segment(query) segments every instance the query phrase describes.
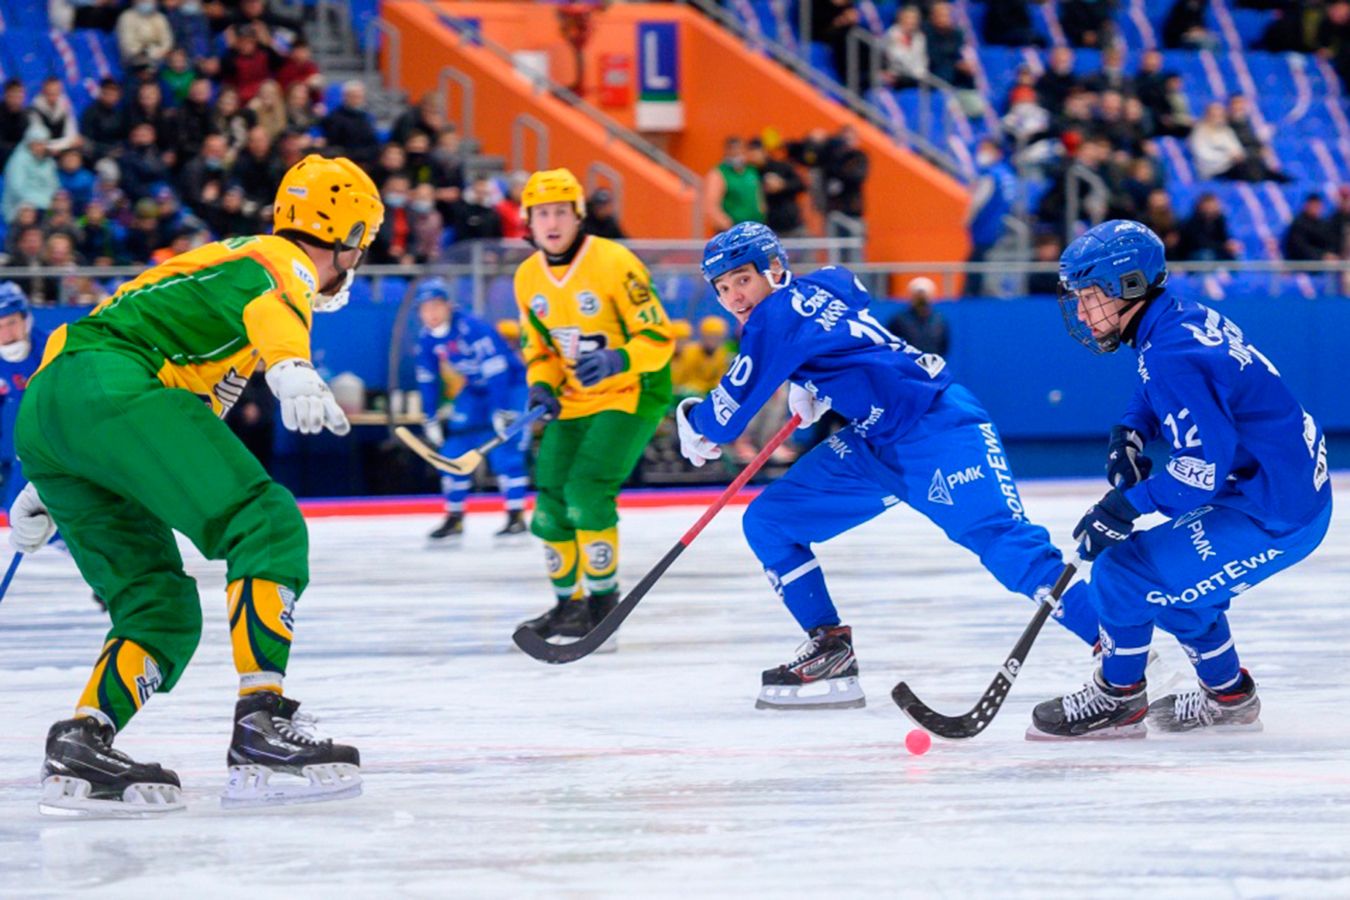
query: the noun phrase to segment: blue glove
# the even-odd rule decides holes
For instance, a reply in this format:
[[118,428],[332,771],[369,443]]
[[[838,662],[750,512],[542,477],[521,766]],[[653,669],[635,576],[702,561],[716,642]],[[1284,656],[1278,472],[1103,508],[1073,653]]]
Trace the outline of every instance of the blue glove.
[[1143,454],[1144,440],[1140,433],[1123,425],[1115,425],[1111,431],[1106,468],[1108,480],[1114,487],[1124,490],[1149,477],[1153,463],[1151,459]]
[[575,376],[584,387],[591,387],[604,379],[623,372],[628,368],[627,356],[618,350],[599,350],[587,353],[578,358],[574,370]]
[[545,415],[546,420],[556,419],[561,411],[561,404],[554,392],[546,385],[541,383],[536,383],[530,387],[528,395],[527,410],[537,407],[544,407],[547,411]]
[[1073,538],[1078,544],[1078,555],[1085,561],[1093,561],[1105,550],[1126,540],[1133,531],[1133,523],[1141,515],[1124,496],[1120,489],[1112,489],[1096,504],[1090,508],[1075,527]]

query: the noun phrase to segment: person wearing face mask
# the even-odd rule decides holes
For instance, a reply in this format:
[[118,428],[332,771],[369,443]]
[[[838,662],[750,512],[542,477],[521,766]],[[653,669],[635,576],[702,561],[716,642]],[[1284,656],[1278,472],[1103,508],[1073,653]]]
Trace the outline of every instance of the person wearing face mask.
[[397,175],[387,178],[380,193],[387,213],[382,226],[372,243],[370,257],[373,264],[412,265],[416,260],[413,251],[414,238],[411,213],[408,207],[409,197],[409,182],[405,175]]
[[[984,262],[1002,236],[1004,228],[1004,219],[1012,210],[1016,199],[1017,181],[1013,170],[1004,160],[1002,149],[996,140],[987,137],[979,142],[976,153],[977,179],[973,187],[971,203],[966,215],[972,246],[969,261],[973,263]],[[967,296],[980,296],[985,290],[985,276],[981,273],[972,273],[966,277],[965,292]]]
[[28,381],[37,369],[48,337],[47,333],[34,326],[28,300],[21,288],[12,281],[0,282],[0,475],[3,479],[6,510],[26,484],[21,463],[15,453],[14,432],[18,412]]
[[58,526],[80,573],[106,605],[112,626],[72,717],[56,722],[49,732],[39,808],[54,815],[164,814],[184,807],[178,776],[157,764],[139,763],[111,744],[153,694],[173,689],[198,644],[203,623],[196,583],[184,571],[174,532],[187,536],[207,558],[226,560],[228,620],[239,686],[223,801],[228,806],[340,799],[361,793],[358,750],[315,738],[283,691],[297,603],[309,580],[306,526],[292,495],[269,475],[222,421],[256,370],[262,369],[288,429],[304,434],[348,434],[351,425],[310,360],[312,316],[340,308],[384,213],[376,186],[351,160],[308,156],[286,173],[273,201],[273,233],[213,242],[168,259],[123,285],[87,317],[58,328],[47,342],[42,364],[29,382],[13,433],[29,482],[10,508],[10,544],[26,554],[42,549]]
[[434,190],[429,184],[420,184],[412,190],[408,204],[409,223],[412,234],[412,253],[417,263],[427,263],[439,257],[441,244],[445,229],[442,216],[436,209]]
[[116,31],[119,50],[123,64],[127,66],[146,65],[157,67],[174,46],[174,36],[167,17],[159,10],[157,0],[138,0],[124,11],[118,19]]

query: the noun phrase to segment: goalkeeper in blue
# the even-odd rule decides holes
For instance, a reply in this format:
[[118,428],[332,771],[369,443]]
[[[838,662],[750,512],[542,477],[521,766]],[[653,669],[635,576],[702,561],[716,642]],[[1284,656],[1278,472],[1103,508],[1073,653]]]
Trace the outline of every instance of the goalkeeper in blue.
[[[491,324],[457,307],[445,279],[434,277],[422,281],[413,297],[422,326],[418,340],[416,377],[426,415],[423,432],[428,442],[452,458],[463,454],[505,431],[526,406],[525,365]],[[507,510],[507,523],[495,534],[500,539],[527,535],[523,511],[528,482],[526,455],[532,433],[527,429],[516,439],[503,444],[487,454],[487,462],[497,477]],[[465,501],[472,485],[472,476],[442,475],[442,488],[446,505],[446,520],[428,535],[431,540],[453,542],[462,538]],[[453,394],[453,406],[443,427],[439,414],[445,392]]]
[[[831,266],[801,277],[788,269],[788,256],[775,234],[763,225],[744,222],[716,236],[705,247],[701,270],[723,306],[743,327],[739,352],[716,388],[705,399],[687,398],[676,410],[682,452],[696,467],[720,456],[719,444],[731,443],[786,380],[789,384],[789,405],[807,427],[831,408],[850,423],[807,454],[749,505],[743,520],[746,537],[772,585],[807,636],[794,660],[764,673],[757,708],[832,708],[864,705],[850,628],[842,623],[812,548],[905,502],[929,518],[953,541],[971,550],[1006,589],[1034,598],[1044,596],[1063,569],[1063,560],[1044,529],[1029,523],[996,428],[973,394],[953,382],[942,357],[918,351],[886,330],[868,311],[869,294],[848,270]],[[1089,645],[1097,639],[1097,617],[1078,584],[1065,593],[1056,617]]]
[[[1127,346],[1137,355],[1139,384],[1111,436],[1107,472],[1113,488],[1083,516],[1074,533],[1082,558],[1096,561],[1086,591],[1101,621],[1101,664],[1082,690],[1037,705],[1028,739],[1141,738],[1149,731],[1260,730],[1260,702],[1252,676],[1242,667],[1225,612],[1234,598],[1308,556],[1325,538],[1332,510],[1325,439],[1319,426],[1285,385],[1275,365],[1250,342],[1239,326],[1207,306],[1177,298],[1168,289],[1164,245],[1152,231],[1137,222],[1117,220],[1101,223],[1074,241],[1060,257],[1061,300],[1069,333],[1099,354]],[[1148,701],[1144,670],[1155,626],[1179,639],[1197,673],[1198,689]],[[1156,473],[1143,448],[1156,440],[1166,447],[1167,463]],[[1157,511],[1171,520],[1143,531],[1133,529],[1138,517]]]

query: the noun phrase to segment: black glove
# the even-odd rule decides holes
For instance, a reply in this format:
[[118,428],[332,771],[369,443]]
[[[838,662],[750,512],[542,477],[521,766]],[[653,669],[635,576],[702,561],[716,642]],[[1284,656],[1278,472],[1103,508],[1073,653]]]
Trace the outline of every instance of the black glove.
[[578,358],[574,368],[574,374],[583,387],[590,387],[611,376],[627,370],[628,362],[626,355],[620,351],[604,349],[587,353]]
[[542,407],[546,409],[545,420],[551,420],[557,418],[561,411],[561,404],[554,392],[546,385],[541,383],[536,383],[530,387],[528,395],[527,411],[536,407]]
[[1151,459],[1143,454],[1144,440],[1140,433],[1123,425],[1115,425],[1111,431],[1106,468],[1108,480],[1114,487],[1124,490],[1149,477],[1153,463]]
[[1078,543],[1078,554],[1084,561],[1094,561],[1101,552],[1126,540],[1133,531],[1133,523],[1141,515],[1124,496],[1120,489],[1112,489],[1099,502],[1091,507],[1075,527],[1072,538]]

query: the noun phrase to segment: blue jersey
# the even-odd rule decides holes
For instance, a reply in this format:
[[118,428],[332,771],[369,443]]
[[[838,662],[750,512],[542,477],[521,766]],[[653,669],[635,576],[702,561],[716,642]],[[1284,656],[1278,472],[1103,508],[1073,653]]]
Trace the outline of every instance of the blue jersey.
[[48,334],[33,326],[30,331],[30,352],[23,361],[12,363],[0,359],[0,463],[9,463],[15,460],[14,437],[15,423],[22,398],[28,382],[40,364]]
[[427,415],[431,416],[440,405],[440,364],[446,363],[466,380],[462,392],[483,405],[488,412],[517,408],[513,393],[523,389],[525,378],[524,364],[495,329],[478,317],[456,309],[448,324],[434,332],[423,327],[419,335],[416,376]]
[[1141,512],[1157,511],[1174,518],[1204,505],[1223,506],[1243,511],[1272,531],[1305,525],[1331,502],[1325,439],[1314,419],[1301,407],[1270,360],[1248,341],[1238,326],[1211,308],[1164,295],[1144,310],[1135,339],[1140,383],[1121,422],[1151,440],[1161,438],[1172,446],[1166,468],[1127,490],[1124,495]]
[[721,444],[739,436],[753,416],[787,380],[830,400],[834,411],[851,421],[856,431],[869,441],[883,445],[905,434],[952,382],[942,357],[915,349],[891,333],[868,312],[869,295],[850,270],[828,266],[774,291],[753,310],[743,330],[738,354],[708,400],[694,407],[691,424],[704,436]]

